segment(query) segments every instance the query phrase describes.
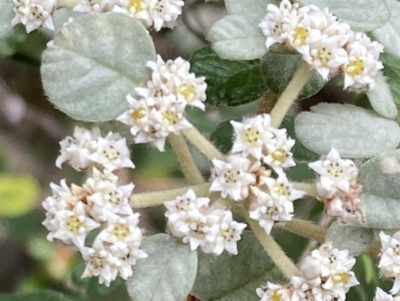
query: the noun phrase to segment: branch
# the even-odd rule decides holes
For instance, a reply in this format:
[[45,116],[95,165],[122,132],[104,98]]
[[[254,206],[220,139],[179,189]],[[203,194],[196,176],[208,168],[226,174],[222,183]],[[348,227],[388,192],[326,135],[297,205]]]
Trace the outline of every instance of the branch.
[[195,128],[193,127],[183,130],[182,132],[185,137],[202,153],[210,160],[213,160],[214,158],[222,160],[224,159],[224,155],[208,140]]
[[286,223],[284,227],[283,228],[288,231],[299,235],[310,239],[313,239],[321,243],[325,241],[325,237],[326,235],[327,229],[312,222],[299,219],[294,219],[291,221]]

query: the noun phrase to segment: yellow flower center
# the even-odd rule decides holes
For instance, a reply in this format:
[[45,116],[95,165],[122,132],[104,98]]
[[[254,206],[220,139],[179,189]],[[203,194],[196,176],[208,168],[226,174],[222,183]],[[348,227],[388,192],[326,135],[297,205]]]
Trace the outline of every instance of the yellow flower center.
[[277,161],[283,163],[285,162],[286,158],[288,155],[285,150],[284,150],[280,148],[280,149],[275,150],[271,155],[273,161]]
[[290,197],[291,193],[290,191],[290,187],[289,186],[284,184],[285,183],[281,183],[277,185],[277,192],[279,196],[283,196]]
[[281,295],[282,295],[279,289],[277,290],[275,290],[271,296],[271,298],[270,296],[271,301],[280,301],[282,300]]
[[123,240],[130,234],[129,225],[121,223],[117,223],[114,225],[114,229],[112,233],[113,234],[119,239],[117,240]]
[[249,146],[256,146],[256,144],[258,140],[260,137],[260,132],[257,130],[253,128],[246,128],[241,134],[241,140],[246,144]]
[[143,108],[138,108],[140,109],[132,110],[131,115],[132,119],[134,119],[136,121],[146,116],[147,114],[147,110]]
[[69,216],[66,220],[66,225],[68,230],[76,235],[80,233],[80,229],[83,228],[85,228],[85,220],[80,218],[77,214],[73,214],[75,215]]
[[135,11],[135,13],[137,13],[143,10],[144,10],[145,6],[144,5],[144,1],[142,0],[130,0],[127,7],[128,10],[134,9]]
[[348,283],[349,278],[349,274],[344,272],[343,273],[335,274],[337,275],[333,276],[333,280],[334,284],[342,283],[344,284]]
[[334,178],[339,178],[343,173],[344,172],[343,169],[338,162],[334,163],[330,163],[327,167],[327,170],[329,175]]
[[332,57],[332,52],[327,48],[323,46],[318,49],[318,56],[322,64],[327,64]]
[[294,41],[299,41],[299,45],[305,45],[307,41],[306,41],[309,35],[308,29],[299,26],[295,28],[294,39]]
[[107,147],[109,148],[104,149],[103,154],[111,161],[112,161],[116,159],[120,156],[120,153],[112,146]]
[[357,59],[350,61],[346,68],[346,72],[349,76],[354,77],[357,75],[361,75],[364,72],[365,68],[364,63],[362,59],[357,58]]
[[228,170],[224,172],[224,176],[223,174],[226,183],[237,183],[237,179],[240,174],[240,172],[239,170],[231,169],[233,170]]
[[191,102],[192,101],[197,97],[197,93],[196,88],[194,85],[187,85],[183,84],[179,89],[179,94],[180,94],[185,98],[187,102]]
[[109,201],[114,205],[119,205],[121,203],[121,199],[119,195],[116,191],[113,191],[109,193],[109,197],[110,197]]
[[104,266],[104,261],[105,261],[104,257],[97,253],[92,257],[91,261],[92,265],[96,268],[103,268]]
[[179,116],[175,111],[171,110],[165,110],[162,114],[163,118],[167,120],[170,124],[170,125],[174,125],[179,122]]

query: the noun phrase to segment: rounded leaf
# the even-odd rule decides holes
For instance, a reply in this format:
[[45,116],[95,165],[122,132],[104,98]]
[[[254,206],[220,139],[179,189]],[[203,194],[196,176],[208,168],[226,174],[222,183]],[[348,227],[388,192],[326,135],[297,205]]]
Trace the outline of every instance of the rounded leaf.
[[129,295],[133,301],[180,301],[185,299],[191,290],[195,279],[197,267],[197,253],[190,250],[189,246],[178,242],[166,234],[159,234],[146,238],[143,242],[142,247],[148,255],[148,258],[139,260],[134,267],[133,276],[127,280],[127,287]]
[[329,7],[329,11],[339,18],[341,22],[348,23],[354,31],[368,32],[381,27],[390,20],[391,11],[385,1],[386,0],[358,0],[354,1],[342,0],[296,0],[296,2],[303,6],[306,5],[317,5],[320,9]]
[[265,44],[266,39],[260,28],[255,24],[250,22],[246,17],[238,15],[229,15],[214,24],[209,33],[208,38],[212,43],[212,47],[221,58],[232,60],[250,60],[260,58],[268,52]]
[[371,90],[366,93],[369,99],[371,105],[375,111],[384,117],[392,119],[396,118],[398,114],[398,111],[393,98],[390,87],[381,71],[379,72],[374,78],[376,83],[376,87],[372,90]]
[[394,56],[388,53],[384,53],[379,57],[382,61],[384,66],[383,73],[385,75],[387,82],[390,86],[391,92],[394,99],[394,102],[398,105],[400,105],[400,81],[398,80],[400,77],[400,58]]
[[279,270],[270,259],[251,231],[244,231],[241,239],[238,243],[238,255],[233,256],[225,252],[214,259],[207,254],[199,253],[199,266],[192,294],[201,300],[218,301],[232,301],[257,300],[256,288],[266,283],[267,281],[276,282],[283,280],[283,276]]
[[0,0],[0,39],[2,39],[9,35],[13,29],[11,22],[15,15],[15,11],[14,13],[13,9],[15,6],[13,1],[11,0]]
[[0,175],[0,216],[7,217],[15,217],[23,215],[27,213],[35,207],[35,204],[40,191],[40,187],[36,180],[32,177],[28,175],[18,175],[20,176],[4,174],[6,175]]
[[385,46],[385,51],[394,55],[400,59],[400,50],[398,46],[400,43],[400,20],[399,16],[400,12],[400,3],[395,0],[386,0],[390,10],[391,14],[390,20],[386,24],[379,28],[375,29],[372,33],[373,37],[378,41]]
[[247,1],[239,0],[225,0],[225,5],[229,13],[239,15],[246,17],[249,21],[254,23],[257,25],[259,24],[266,14],[267,4],[273,4],[279,6],[281,1],[277,0],[245,0]]
[[54,43],[43,52],[41,72],[44,89],[50,100],[56,107],[71,117],[82,121],[106,121],[114,119],[127,108],[126,95],[136,87],[143,84],[150,76],[150,69],[145,66],[146,62],[155,60],[155,51],[153,42],[149,34],[140,22],[126,15],[118,13],[111,13],[97,14],[93,13],[80,17],[63,27],[54,35]]
[[311,112],[303,112],[298,115],[295,120],[295,130],[297,137],[305,147],[319,154],[325,154],[329,152],[332,147],[336,148],[342,157],[357,158],[368,158],[387,150],[394,149],[399,145],[400,139],[400,127],[395,121],[384,118],[373,112],[351,105],[321,103],[311,108]]
[[350,255],[355,256],[359,255],[367,251],[370,245],[373,240],[373,230],[364,228],[345,225],[341,225],[337,220],[329,226],[325,239],[326,242],[331,242],[334,248],[341,250],[348,249]]

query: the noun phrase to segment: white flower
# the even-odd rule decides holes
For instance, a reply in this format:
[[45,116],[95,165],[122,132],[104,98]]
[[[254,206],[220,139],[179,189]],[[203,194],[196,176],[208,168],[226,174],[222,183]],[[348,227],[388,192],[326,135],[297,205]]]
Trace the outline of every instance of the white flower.
[[158,111],[160,116],[160,123],[162,124],[163,130],[169,133],[179,134],[181,130],[186,129],[193,126],[184,118],[185,103],[173,103],[165,98],[164,98],[160,105],[160,110]]
[[358,285],[359,283],[356,278],[354,272],[348,270],[344,268],[335,269],[335,273],[333,273],[327,278],[326,282],[322,284],[322,288],[329,291],[329,294],[341,300],[345,300],[345,294],[349,291],[351,287]]
[[280,172],[277,179],[269,178],[265,179],[267,185],[269,190],[269,194],[274,198],[278,199],[280,202],[291,201],[301,198],[305,195],[304,191],[297,190],[293,188],[292,184],[288,181],[286,176],[287,175],[282,172]]
[[110,171],[126,167],[127,168],[133,168],[135,167],[133,163],[130,158],[130,152],[126,144],[126,140],[118,135],[116,136],[110,132],[105,138],[98,138],[97,143],[97,150],[88,157],[93,161],[105,167],[104,168]]
[[65,209],[69,208],[69,201],[73,196],[73,195],[70,189],[66,183],[66,179],[64,179],[60,181],[60,185],[54,184],[55,183],[50,183],[51,191],[52,189],[53,196],[50,196],[45,199],[42,204],[43,208],[48,212],[54,214],[61,210],[65,210]]
[[392,295],[388,294],[382,290],[382,289],[378,287],[376,290],[376,293],[374,298],[373,301],[400,301],[400,296],[396,297],[395,297]]
[[385,277],[390,278],[394,278],[394,283],[390,293],[397,294],[400,290],[400,231],[391,236],[387,235],[383,232],[380,232],[379,236],[380,236],[382,248],[381,249],[381,257],[378,266],[380,273]]
[[14,11],[16,14],[11,22],[12,26],[22,23],[26,28],[27,33],[31,33],[30,32],[41,27],[49,29],[54,31],[54,26],[52,18],[52,15],[57,5],[57,0],[13,0],[15,5]]
[[90,231],[101,226],[99,224],[90,218],[86,216],[83,203],[79,202],[72,210],[62,210],[55,213],[54,217],[51,223],[53,227],[47,227],[50,232],[47,236],[47,239],[51,241],[55,238],[60,240],[67,244],[75,244],[79,248],[83,248],[86,236]]
[[249,218],[259,221],[259,225],[264,228],[268,235],[272,229],[272,228],[276,222],[284,222],[292,220],[293,214],[293,203],[287,200],[281,201],[277,199],[272,198],[269,194],[260,190],[258,192],[256,201],[252,202],[249,208]]
[[255,182],[255,177],[248,172],[250,167],[250,161],[246,158],[244,158],[240,155],[229,155],[227,158],[227,162],[222,161],[217,159],[213,159],[212,162],[214,166],[214,177],[211,184],[210,191],[220,191],[223,198],[225,198],[229,195],[232,199],[236,201],[240,201],[247,197],[249,193],[249,185]]
[[79,2],[77,3],[73,9],[73,11],[84,13],[97,12],[102,12],[110,10],[110,4],[114,1],[106,0],[79,0]]
[[293,286],[293,291],[291,301],[300,301],[307,300],[318,301],[322,301],[322,293],[321,282],[319,278],[316,278],[312,280],[308,280],[301,277],[293,276],[291,279],[291,283]]
[[267,50],[271,45],[278,43],[281,44],[285,42],[288,36],[289,32],[289,23],[293,22],[298,19],[297,12],[298,4],[291,4],[289,0],[283,0],[280,4],[279,8],[272,4],[267,4],[267,12],[265,16],[259,25],[267,39],[266,42],[266,46]]
[[260,301],[289,301],[291,300],[290,295],[289,288],[282,285],[272,283],[268,281],[266,285],[261,287],[256,290],[257,295],[261,298]]
[[285,129],[273,129],[272,132],[274,134],[274,138],[268,141],[266,145],[267,153],[263,158],[264,163],[268,164],[277,171],[281,171],[283,167],[286,168],[291,167],[296,165],[293,159],[293,155],[291,151],[290,151],[294,144],[295,144],[295,140],[287,137]]
[[262,155],[263,148],[267,143],[274,135],[270,132],[271,127],[270,122],[270,116],[266,114],[262,114],[255,117],[246,119],[242,122],[230,121],[234,129],[235,133],[235,139],[231,151],[234,153],[242,153],[243,156],[246,157],[250,154],[257,159],[261,159]]
[[317,192],[319,196],[326,198],[331,198],[339,190],[346,192],[350,192],[350,182],[356,178],[358,174],[358,170],[353,161],[346,159],[341,159],[339,154],[336,149],[332,147],[326,158],[309,164],[308,166],[320,175],[317,185]]
[[160,31],[162,27],[173,28],[179,16],[181,15],[184,2],[180,0],[150,0],[148,8],[148,12],[151,17],[153,21],[153,27],[156,31]]

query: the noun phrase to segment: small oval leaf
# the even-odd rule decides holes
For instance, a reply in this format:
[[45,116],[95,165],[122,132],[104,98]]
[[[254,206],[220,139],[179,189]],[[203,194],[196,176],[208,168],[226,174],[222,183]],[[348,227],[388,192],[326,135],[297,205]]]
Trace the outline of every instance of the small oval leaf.
[[256,288],[264,284],[268,281],[275,282],[280,282],[284,277],[265,252],[251,231],[244,231],[241,239],[238,243],[238,255],[233,256],[225,252],[216,258],[213,258],[208,255],[203,253],[199,253],[199,266],[192,294],[201,300],[218,301],[231,301],[258,300],[256,292]]
[[385,75],[387,82],[390,86],[391,92],[394,99],[394,102],[398,105],[400,105],[400,80],[399,82],[400,74],[400,58],[398,58],[392,55],[387,53],[383,53],[380,57],[382,61],[384,66],[383,73]]
[[384,117],[392,119],[396,118],[398,114],[398,111],[393,98],[390,87],[381,71],[374,77],[376,86],[373,90],[371,90],[366,93],[369,99],[371,105],[375,111]]
[[386,0],[356,0],[352,1],[344,0],[297,0],[295,1],[301,5],[316,5],[321,8],[329,8],[329,10],[343,22],[348,23],[352,28],[352,30],[364,32],[371,31],[381,27],[389,21],[391,15],[391,11],[385,1]]
[[146,62],[155,60],[155,51],[153,42],[149,34],[140,22],[126,15],[118,13],[109,13],[99,14],[93,13],[78,18],[61,29],[54,37],[54,44],[43,52],[41,70],[43,85],[50,101],[62,111],[73,118],[84,121],[108,121],[114,119],[127,108],[126,95],[136,87],[144,83],[150,76],[150,69],[145,66]]
[[189,246],[178,242],[167,234],[158,234],[147,238],[142,242],[142,247],[148,255],[148,258],[139,260],[134,267],[133,276],[127,280],[127,287],[129,295],[133,301],[180,301],[185,299],[191,290],[195,279],[197,267],[197,253],[190,250]]
[[214,24],[209,33],[208,38],[212,43],[212,47],[221,58],[232,60],[250,60],[260,58],[268,52],[265,44],[266,39],[258,25],[250,22],[246,17],[238,15],[229,15]]
[[9,35],[12,31],[13,27],[11,23],[12,20],[15,15],[15,13],[13,10],[15,6],[13,1],[11,0],[0,0],[0,39],[2,39]]
[[359,227],[341,225],[337,220],[329,226],[325,239],[326,242],[332,242],[333,247],[342,250],[349,250],[350,255],[355,256],[359,255],[363,253],[368,250],[370,244],[373,240],[373,230]]
[[321,103],[311,108],[311,112],[303,112],[298,115],[295,120],[295,130],[297,137],[305,147],[319,154],[325,154],[329,152],[332,147],[336,148],[342,157],[355,158],[368,158],[389,149],[394,149],[399,145],[400,139],[400,128],[395,121],[384,118],[373,112],[351,105]]

